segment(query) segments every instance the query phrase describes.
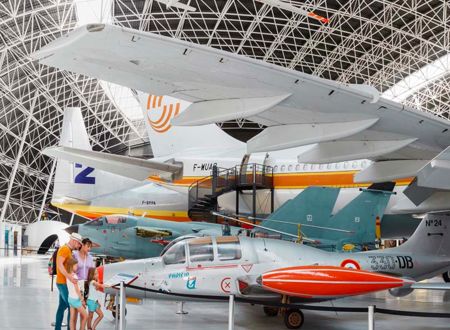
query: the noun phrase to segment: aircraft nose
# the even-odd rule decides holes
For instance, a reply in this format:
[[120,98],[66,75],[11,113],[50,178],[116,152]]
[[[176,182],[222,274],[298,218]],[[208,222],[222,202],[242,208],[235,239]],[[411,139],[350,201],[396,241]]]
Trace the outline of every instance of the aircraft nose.
[[[101,266],[97,267],[98,278],[98,282],[102,285],[103,285],[104,281],[104,266]],[[100,292],[104,292],[104,290],[102,286],[101,286]]]
[[74,233],[78,233],[79,229],[79,225],[73,225],[68,227],[64,230],[70,234]]

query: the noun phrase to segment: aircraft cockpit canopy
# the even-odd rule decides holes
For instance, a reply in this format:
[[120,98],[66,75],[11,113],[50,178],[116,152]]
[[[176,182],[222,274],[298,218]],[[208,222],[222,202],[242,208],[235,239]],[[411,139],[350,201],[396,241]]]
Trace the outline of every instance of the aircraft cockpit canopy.
[[106,222],[106,218],[105,217],[101,217],[90,221],[85,224],[87,226],[101,226]]
[[222,261],[233,260],[238,260],[242,258],[242,253],[239,238],[236,236],[225,236],[221,237],[217,237],[216,240],[217,244],[218,260]]
[[238,260],[242,258],[242,252],[239,237],[231,236],[215,237],[217,238],[203,237],[180,241],[168,248],[163,255],[163,261],[165,265],[184,264],[188,258],[190,263],[219,262]]
[[165,265],[182,264],[186,262],[185,241],[181,241],[175,244],[164,253],[163,257],[163,261]]
[[127,222],[127,217],[118,215],[119,216],[112,215],[110,216],[104,217],[106,221],[107,224],[113,225],[125,223]]

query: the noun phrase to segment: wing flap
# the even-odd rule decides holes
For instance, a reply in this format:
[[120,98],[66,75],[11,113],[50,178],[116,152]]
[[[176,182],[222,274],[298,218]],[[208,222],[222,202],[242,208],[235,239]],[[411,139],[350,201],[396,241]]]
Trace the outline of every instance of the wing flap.
[[384,161],[372,163],[369,167],[355,174],[354,179],[354,183],[377,182],[385,182],[400,179],[406,178],[415,177],[420,169],[429,161],[425,160],[394,160],[392,161]]
[[350,136],[365,130],[376,123],[378,118],[370,119],[357,121],[333,123],[296,124],[288,125],[272,126],[267,128],[247,142],[247,147],[248,153],[268,151],[279,150],[332,140],[338,139]]
[[241,98],[214,100],[197,102],[190,105],[187,109],[172,120],[172,124],[183,126],[192,126],[201,125],[231,120],[238,118],[245,118],[265,111],[275,106],[290,96],[290,94],[254,98]]
[[80,163],[101,170],[137,180],[145,180],[150,176],[175,177],[182,173],[182,165],[158,162],[149,160],[145,160],[123,156],[103,153],[99,152],[68,147],[59,146],[47,148],[43,151],[45,155],[66,160],[72,162]]
[[336,141],[320,143],[307,151],[299,155],[298,158],[299,162],[306,163],[328,163],[339,162],[351,159],[371,159],[382,155],[391,153],[395,151],[403,148],[417,140],[414,138],[408,138],[410,139],[386,141]]

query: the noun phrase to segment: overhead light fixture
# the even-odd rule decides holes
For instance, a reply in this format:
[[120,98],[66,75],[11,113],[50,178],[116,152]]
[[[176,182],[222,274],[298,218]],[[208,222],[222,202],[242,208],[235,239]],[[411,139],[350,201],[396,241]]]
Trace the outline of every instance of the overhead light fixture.
[[256,1],[281,9],[295,13],[312,18],[325,24],[329,23],[329,19],[325,17],[319,15],[311,11],[309,11],[293,5],[289,2],[287,2],[279,0],[256,0]]

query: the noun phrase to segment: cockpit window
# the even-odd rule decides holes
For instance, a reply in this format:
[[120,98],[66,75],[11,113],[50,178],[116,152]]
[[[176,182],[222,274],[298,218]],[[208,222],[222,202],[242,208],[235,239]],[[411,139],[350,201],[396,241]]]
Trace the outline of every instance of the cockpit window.
[[213,261],[214,259],[213,245],[212,242],[211,237],[206,237],[202,238],[199,238],[191,240],[188,242],[190,262],[193,263],[198,262]]
[[85,224],[88,226],[102,226],[104,222],[105,218],[104,217],[100,217],[100,218],[95,219]]
[[180,241],[167,250],[167,251],[163,256],[163,260],[164,264],[168,265],[175,264],[183,264],[186,262],[185,243],[184,241]]
[[122,223],[126,223],[126,217],[118,216],[109,216],[105,218],[108,224],[114,225]]
[[239,260],[242,256],[239,238],[234,236],[226,236],[222,237],[216,237],[218,253],[218,258],[220,261],[235,260]]

